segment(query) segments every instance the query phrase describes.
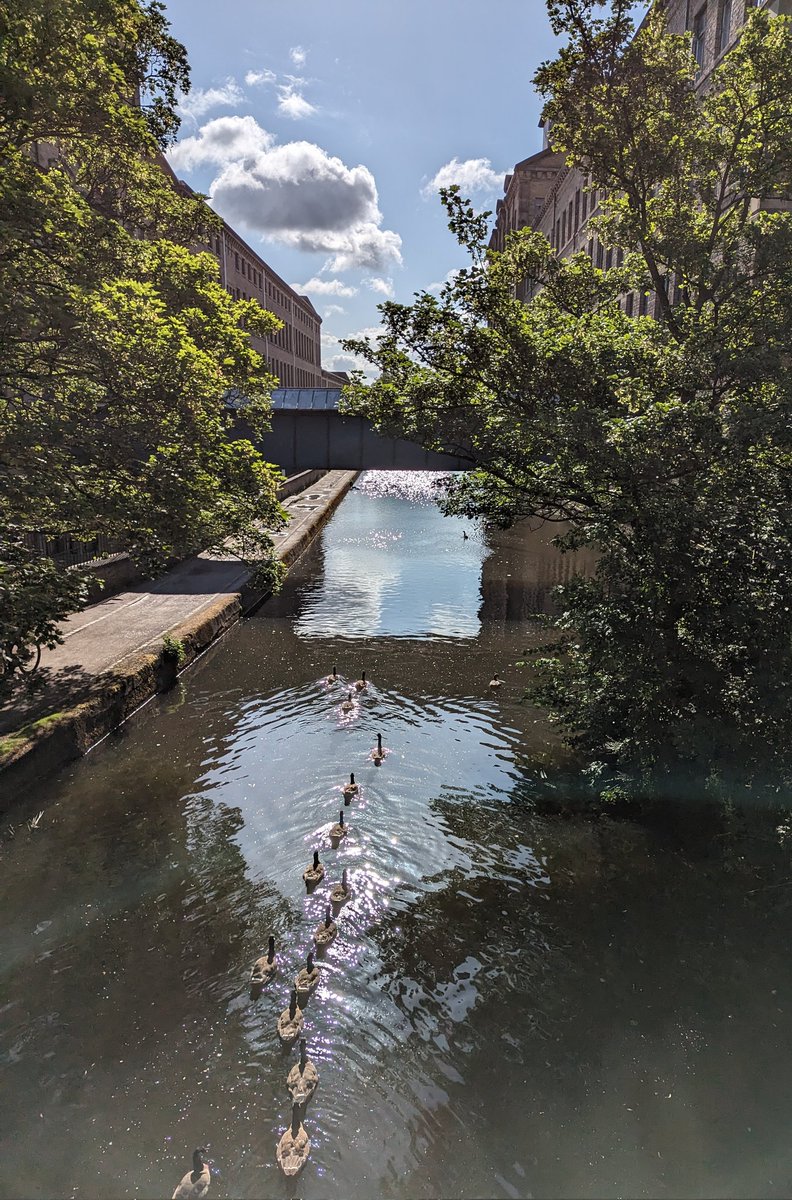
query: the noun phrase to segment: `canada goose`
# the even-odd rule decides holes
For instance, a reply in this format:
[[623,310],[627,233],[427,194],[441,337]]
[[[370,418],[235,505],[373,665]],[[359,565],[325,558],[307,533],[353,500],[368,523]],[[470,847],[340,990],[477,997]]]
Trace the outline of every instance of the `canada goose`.
[[350,773],[350,782],[343,787],[342,792],[344,798],[345,804],[349,804],[350,801],[359,794],[359,786],[355,781],[354,773]]
[[209,1166],[204,1160],[205,1148],[198,1148],[193,1151],[193,1168],[191,1172],[186,1173],[172,1195],[172,1200],[199,1200],[206,1195],[210,1184],[210,1171]]
[[372,749],[370,756],[373,761],[376,765],[380,765],[384,760],[385,755],[382,744],[382,738],[381,734],[377,734],[377,744],[376,748]]
[[314,963],[314,953],[309,952],[306,961],[306,966],[302,968],[295,978],[294,985],[298,998],[298,1004],[309,997],[315,989],[318,983],[320,972],[318,967]]
[[280,1014],[277,1024],[277,1032],[282,1042],[289,1044],[293,1043],[301,1033],[304,1019],[303,1014],[297,1003],[297,991],[293,989],[291,993],[289,1006]]
[[489,683],[489,688],[495,690],[502,686],[502,682],[496,673]]
[[324,877],[325,871],[324,865],[320,863],[318,851],[314,851],[313,860],[313,865],[308,867],[303,873],[302,877],[309,891],[313,889]]
[[310,1152],[311,1142],[301,1120],[301,1110],[300,1105],[295,1103],[292,1110],[292,1120],[290,1128],[285,1131],[278,1143],[276,1151],[277,1162],[286,1176],[294,1176],[298,1174],[305,1164]]
[[324,921],[319,924],[314,933],[314,941],[317,947],[321,949],[329,945],[335,938],[338,931],[336,923],[331,918],[331,911],[330,906],[326,906]]
[[332,848],[337,849],[340,842],[347,834],[348,830],[344,823],[344,815],[342,809],[339,815],[339,822],[332,826],[329,832],[329,836]]
[[352,898],[352,891],[348,884],[347,869],[342,870],[342,878],[340,883],[335,885],[331,892],[331,900],[334,905],[342,905]]
[[300,1039],[300,1061],[290,1071],[287,1078],[287,1086],[292,1097],[293,1103],[305,1106],[312,1096],[317,1087],[319,1078],[317,1069],[312,1061],[306,1056],[306,1039]]
[[325,679],[325,683],[328,685],[332,685],[338,682],[339,676],[338,678],[337,667],[334,665],[332,674],[327,676]]
[[354,702],[352,696],[352,692],[353,691],[349,690],[347,699],[341,704],[341,711],[346,713],[352,711],[354,708]]
[[367,689],[368,683],[366,679],[366,675],[365,671],[363,671],[360,678],[355,682],[355,690],[360,691]]
[[275,943],[274,936],[269,936],[267,955],[259,958],[254,964],[251,971],[250,979],[251,989],[260,991],[264,984],[268,982],[276,974]]

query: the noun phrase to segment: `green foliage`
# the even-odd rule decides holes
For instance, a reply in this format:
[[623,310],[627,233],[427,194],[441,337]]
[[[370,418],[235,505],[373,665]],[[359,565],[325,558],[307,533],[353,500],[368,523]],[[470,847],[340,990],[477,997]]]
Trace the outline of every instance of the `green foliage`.
[[84,581],[77,573],[59,570],[49,558],[32,557],[26,547],[3,538],[0,545],[0,688],[16,674],[37,667],[42,647],[52,648],[60,640],[57,629],[58,622],[80,605],[85,595]]
[[[601,213],[593,223],[603,243],[624,250],[623,266],[602,272],[583,253],[561,262],[543,236],[527,229],[510,236],[503,254],[486,250],[487,221],[450,189],[444,196],[452,230],[469,253],[469,263],[437,297],[422,293],[411,306],[382,304],[384,333],[378,341],[347,344],[380,368],[380,378],[368,388],[359,377],[346,394],[346,405],[370,416],[378,427],[469,458],[473,471],[450,482],[444,501],[447,510],[508,525],[528,515],[558,523],[561,549],[590,545],[600,552],[597,573],[562,588],[559,638],[542,661],[540,694],[589,761],[598,787],[616,799],[637,780],[738,779],[789,777],[792,742],[792,363],[792,216],[774,198],[792,195],[792,37],[789,20],[752,12],[738,45],[715,69],[707,95],[698,94],[689,38],[666,33],[659,4],[635,37],[625,2],[613,0],[608,11],[586,0],[550,4],[555,30],[567,40],[559,56],[536,73],[556,146],[601,195]],[[632,289],[657,292],[660,318],[626,316],[619,298]],[[527,280],[534,298],[526,306],[515,299],[516,287]]]
[[162,643],[163,647],[162,652],[163,658],[167,659],[175,663],[176,667],[181,667],[186,660],[186,652],[183,640],[168,634],[164,634]]
[[[232,440],[224,396],[234,388],[251,401],[245,415],[254,435],[267,426],[271,378],[248,333],[273,334],[282,324],[252,300],[235,303],[220,285],[214,258],[190,250],[216,220],[202,200],[175,187],[160,154],[179,126],[172,107],[177,89],[189,86],[184,49],[169,35],[161,4],[119,0],[0,0],[0,329],[0,561],[6,579],[1,620],[15,651],[7,658],[6,681],[29,640],[52,643],[57,620],[80,600],[73,582],[41,562],[19,567],[26,531],[120,537],[149,571],[196,549],[214,549],[230,538],[234,550],[254,562],[269,560],[273,549],[267,530],[281,527],[286,517],[275,496],[281,474],[263,460],[249,440]],[[43,614],[50,612],[50,624],[24,623],[14,589],[38,571]]]
[[287,574],[287,569],[284,563],[276,556],[272,557],[259,565],[249,581],[248,587],[254,592],[264,595],[277,595],[281,590]]

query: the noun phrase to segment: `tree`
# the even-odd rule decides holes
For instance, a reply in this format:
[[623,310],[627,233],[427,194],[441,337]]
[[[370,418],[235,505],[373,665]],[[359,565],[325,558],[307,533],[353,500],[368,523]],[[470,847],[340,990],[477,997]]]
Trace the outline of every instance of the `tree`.
[[177,90],[190,86],[184,48],[170,36],[161,4],[122,0],[1,0],[0,5],[0,364],[0,688],[34,656],[35,643],[55,644],[58,619],[81,602],[80,580],[36,559],[26,535],[33,530],[88,539],[101,532],[119,538],[152,570],[171,558],[231,541],[238,554],[278,575],[268,532],[285,521],[275,493],[281,475],[244,438],[233,438],[225,398],[233,389],[245,394],[247,422],[255,435],[266,426],[272,380],[248,333],[273,334],[282,324],[253,301],[234,302],[220,285],[213,257],[189,250],[218,222],[201,198],[182,194],[164,168],[161,153],[179,127],[173,106]]
[[[559,546],[592,545],[600,552],[596,575],[562,588],[557,641],[540,666],[540,692],[603,786],[689,787],[691,776],[729,783],[789,777],[792,737],[792,484],[791,466],[792,215],[773,201],[792,194],[792,34],[789,20],[752,11],[737,47],[719,64],[702,96],[688,37],[669,34],[658,3],[636,33],[626,0],[612,0],[606,13],[589,0],[550,2],[550,21],[566,45],[535,74],[556,147],[604,198],[593,227],[604,244],[624,250],[623,265],[602,272],[583,253],[561,262],[543,236],[527,228],[511,236],[502,254],[486,250],[487,222],[451,189],[443,195],[452,228],[471,260],[436,298],[424,293],[410,306],[382,304],[383,331],[378,341],[348,344],[380,369],[379,379],[368,388],[358,377],[346,401],[382,429],[400,432],[430,447],[468,454],[474,470],[448,484],[445,509],[508,524],[528,515],[562,523]],[[621,300],[632,289],[657,295],[659,317],[627,317]],[[516,285],[527,278],[534,298],[525,306],[513,297]]]

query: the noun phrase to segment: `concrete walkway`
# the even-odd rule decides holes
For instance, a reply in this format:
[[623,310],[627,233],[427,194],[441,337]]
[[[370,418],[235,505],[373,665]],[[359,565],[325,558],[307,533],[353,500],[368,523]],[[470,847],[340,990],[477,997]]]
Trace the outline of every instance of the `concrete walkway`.
[[[42,654],[41,669],[50,673],[81,671],[95,676],[118,666],[126,659],[144,650],[160,647],[164,635],[218,601],[239,594],[251,572],[237,559],[203,554],[185,561],[155,581],[142,584],[91,606],[69,618],[63,624],[64,644]],[[292,517],[286,530],[274,537],[276,552],[283,561],[293,561],[292,551],[320,524],[327,508],[333,507],[355,479],[357,472],[334,471],[282,503]]]
[[[21,681],[12,700],[0,709],[0,813],[14,800],[20,789],[86,751],[156,693],[174,684],[176,663],[163,655],[163,637],[167,632],[182,642],[187,665],[262,597],[247,586],[251,572],[236,558],[203,554],[183,562],[157,580],[146,582],[92,605],[63,622],[64,643],[44,653],[32,687]],[[296,560],[307,547],[356,479],[356,471],[332,471],[281,503],[292,517],[286,530],[274,537],[277,556],[288,565]]]

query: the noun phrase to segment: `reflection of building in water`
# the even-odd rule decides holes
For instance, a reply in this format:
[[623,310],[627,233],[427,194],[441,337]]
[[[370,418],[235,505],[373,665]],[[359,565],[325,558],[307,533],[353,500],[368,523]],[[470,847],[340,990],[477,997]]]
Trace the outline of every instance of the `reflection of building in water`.
[[579,574],[592,573],[597,557],[590,549],[562,554],[552,543],[553,539],[565,531],[565,525],[524,521],[509,530],[491,532],[488,536],[493,553],[484,561],[482,573],[480,617],[482,621],[516,621],[530,619],[535,613],[551,613],[556,609],[551,595],[554,588]]

